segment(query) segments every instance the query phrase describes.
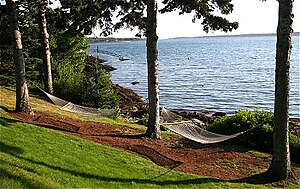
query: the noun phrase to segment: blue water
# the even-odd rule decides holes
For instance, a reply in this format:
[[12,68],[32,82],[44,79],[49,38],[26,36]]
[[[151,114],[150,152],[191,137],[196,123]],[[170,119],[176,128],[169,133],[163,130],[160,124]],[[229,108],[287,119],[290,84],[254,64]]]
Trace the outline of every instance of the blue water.
[[[275,56],[276,40],[275,36],[264,36],[254,37],[239,36],[235,37],[195,38],[170,39],[159,40],[158,44],[159,56],[159,75],[160,97],[160,105],[168,108],[182,110],[202,111],[206,110],[213,111],[220,111],[231,113],[239,109],[254,109],[256,108],[273,111],[274,101]],[[109,61],[106,63],[118,69],[111,73],[113,82],[134,90],[147,101],[147,76],[146,53],[145,41],[138,41],[136,42],[126,42],[92,43],[89,53]],[[293,45],[291,57],[290,108],[290,115],[293,117],[300,117],[300,77],[299,54],[299,37],[294,35],[292,39]],[[129,61],[121,61],[116,57],[96,53],[97,46],[102,50],[109,51],[129,57]],[[135,85],[130,83],[137,80],[141,84]]]

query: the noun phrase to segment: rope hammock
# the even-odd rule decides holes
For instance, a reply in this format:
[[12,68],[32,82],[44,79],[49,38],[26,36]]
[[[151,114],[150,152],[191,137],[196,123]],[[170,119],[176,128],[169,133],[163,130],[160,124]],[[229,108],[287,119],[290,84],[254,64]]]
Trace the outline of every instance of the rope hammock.
[[161,120],[164,122],[160,124],[166,128],[184,137],[197,142],[204,144],[209,144],[222,142],[236,137],[250,131],[251,130],[259,126],[260,125],[258,125],[247,130],[242,132],[237,133],[230,135],[224,135],[210,132],[200,127],[205,125],[200,121],[195,119],[191,120],[186,120],[181,116],[171,111],[164,108],[162,108],[161,113]]
[[[181,116],[165,108],[161,108],[161,121],[162,121],[161,125],[166,128],[184,137],[197,142],[204,144],[209,144],[222,142],[236,137],[252,130],[262,124],[260,124],[245,131],[237,133],[230,135],[224,135],[210,132],[202,128],[205,124],[196,119],[188,120],[185,119]],[[113,109],[98,109],[79,105],[66,101],[44,91],[45,90],[39,89],[44,93],[45,93],[50,100],[56,105],[61,106],[60,109],[74,113],[90,117],[104,117],[102,116],[110,117],[118,115],[118,111]]]
[[85,116],[90,117],[112,117],[117,116],[118,112],[118,110],[114,109],[100,109],[88,107],[83,106],[72,103],[64,100],[46,92],[45,90],[39,89],[45,94],[46,94],[49,99],[56,105],[61,106],[61,108],[60,109]]

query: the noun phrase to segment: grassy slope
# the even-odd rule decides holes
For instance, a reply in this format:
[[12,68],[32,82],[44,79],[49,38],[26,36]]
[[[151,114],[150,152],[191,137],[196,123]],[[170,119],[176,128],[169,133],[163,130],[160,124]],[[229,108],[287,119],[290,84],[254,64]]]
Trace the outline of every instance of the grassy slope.
[[[7,117],[6,112],[0,109],[0,170],[0,188],[105,188],[266,188],[262,185],[253,185],[242,183],[231,183],[220,180],[176,172],[157,166],[151,162],[141,158],[117,149],[101,145],[88,141],[43,128],[18,122]],[[1,88],[0,95],[0,107],[5,108],[11,109],[14,103],[11,99],[11,92]],[[38,104],[48,111],[56,107],[48,106],[44,103]],[[37,103],[43,101],[37,100],[33,100]],[[38,105],[36,103],[33,107]]]

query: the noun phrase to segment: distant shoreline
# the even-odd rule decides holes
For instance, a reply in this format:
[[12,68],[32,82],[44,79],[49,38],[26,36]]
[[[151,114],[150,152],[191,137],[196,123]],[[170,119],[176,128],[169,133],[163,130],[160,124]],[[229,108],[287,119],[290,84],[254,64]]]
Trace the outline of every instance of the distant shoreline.
[[[239,34],[225,35],[221,35],[207,36],[203,36],[187,37],[180,37],[168,38],[171,39],[180,39],[197,38],[209,38],[226,37],[250,37],[267,36],[274,36],[275,38],[276,34],[277,33],[259,33],[255,34],[251,33],[253,34],[249,33],[251,34]],[[291,36],[300,36],[300,32],[295,32],[291,34],[293,35]]]
[[107,37],[99,38],[87,37],[88,42],[90,43],[105,42],[125,42],[130,41],[128,42],[135,41],[143,41],[146,39],[144,38],[119,38],[109,37],[105,38]]
[[[276,36],[276,33],[260,33],[254,34],[249,33],[251,34],[241,34],[223,35],[204,36],[182,37],[166,38],[169,39],[180,39],[205,38],[209,38],[228,37],[249,37],[268,36]],[[145,38],[123,38],[105,37],[97,38],[91,37],[87,37],[87,39],[89,43],[106,42],[123,42],[140,41],[144,41],[147,39]],[[300,32],[295,32],[291,35],[296,36],[300,36]],[[164,40],[166,40],[165,39],[161,39]]]

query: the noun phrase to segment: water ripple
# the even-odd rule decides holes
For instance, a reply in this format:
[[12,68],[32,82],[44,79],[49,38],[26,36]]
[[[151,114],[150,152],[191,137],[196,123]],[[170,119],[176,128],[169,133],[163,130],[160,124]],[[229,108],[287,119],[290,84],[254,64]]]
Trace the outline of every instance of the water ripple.
[[[239,109],[253,109],[258,108],[268,110],[273,110],[274,102],[274,91],[275,85],[274,81],[275,67],[275,37],[269,36],[262,36],[258,37],[233,37],[178,39],[160,40],[158,44],[159,48],[159,71],[160,101],[161,105],[175,109],[196,110],[200,111],[205,110],[233,112]],[[99,46],[101,50],[111,51],[129,57],[130,61],[120,61],[114,57],[110,57],[105,55],[101,55],[102,58],[109,60],[109,64],[119,69],[111,73],[113,82],[117,83],[125,87],[131,88],[141,95],[146,101],[147,97],[147,70],[145,48],[145,42],[143,41],[126,43],[121,42],[111,43],[99,43],[91,44],[90,53],[95,52],[96,47]],[[290,109],[291,116],[296,117],[300,117],[299,109],[300,107],[300,92],[299,37],[293,36],[293,46],[291,58]],[[140,81],[139,85],[130,85],[134,81]]]

